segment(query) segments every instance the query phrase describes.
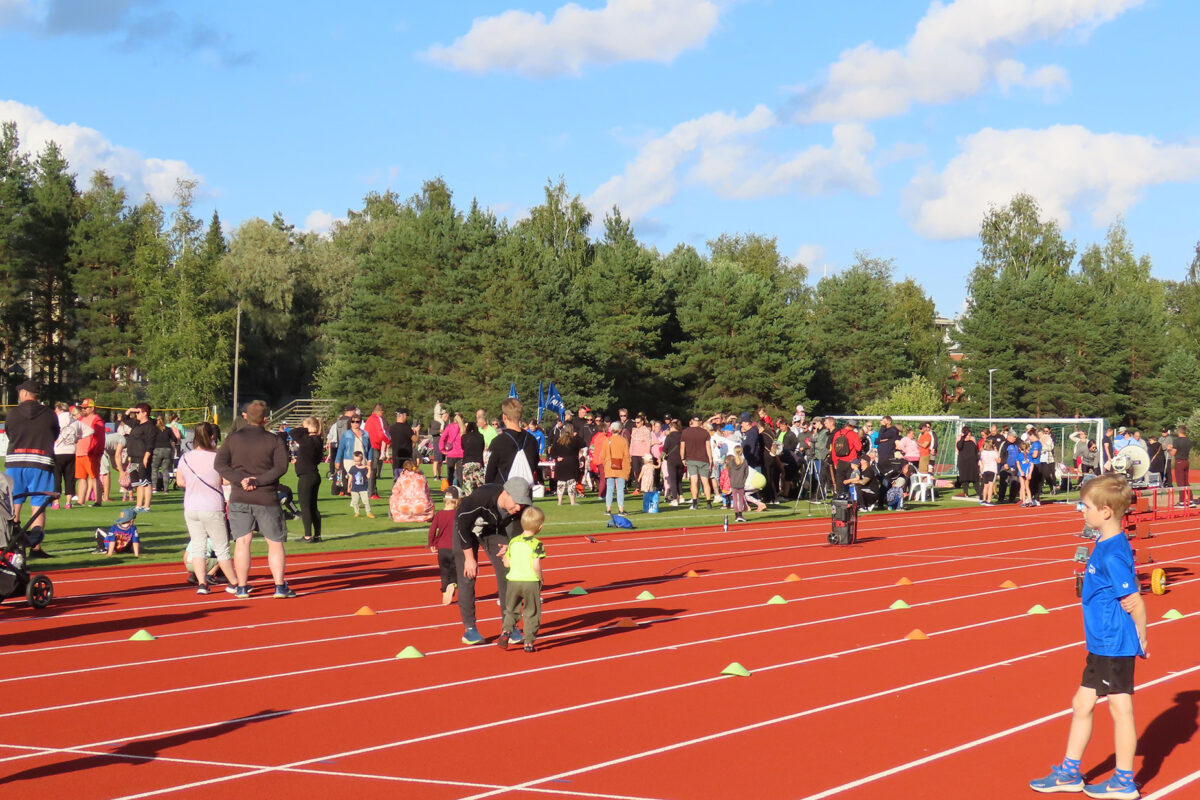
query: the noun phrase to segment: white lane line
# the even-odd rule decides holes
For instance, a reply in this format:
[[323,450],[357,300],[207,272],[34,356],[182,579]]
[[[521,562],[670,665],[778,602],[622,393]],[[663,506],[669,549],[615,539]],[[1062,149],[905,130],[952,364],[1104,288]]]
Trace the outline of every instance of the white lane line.
[[[847,700],[687,740],[532,780],[503,789],[493,790],[459,799],[462,800],[481,800],[515,790],[524,790],[532,786],[605,768],[758,729],[794,720],[868,700],[877,699],[966,675],[1036,657],[1081,644],[1077,642],[1037,653],[1032,653],[971,670],[966,670]],[[1072,713],[1068,708],[1015,727],[918,760],[906,765],[803,798],[801,800],[817,800],[937,759],[941,758]],[[1143,684],[1141,688],[1167,682],[1181,676],[1200,669],[1199,665]]]
[[[326,777],[338,777],[477,789],[502,788],[499,784],[443,779],[420,778],[409,776],[396,776],[357,772],[297,767],[281,769],[259,764],[244,763],[175,757],[159,755],[143,755],[82,748],[49,748],[21,745],[0,744],[0,747],[33,751],[28,755],[78,755],[93,758],[109,758],[115,761],[158,762],[195,766],[234,769],[260,770]],[[582,791],[557,788],[547,789],[538,788],[529,790],[534,793],[561,796],[595,798],[599,800],[658,800],[657,798]],[[12,780],[14,776],[8,776],[5,780]]]
[[1168,795],[1178,789],[1200,780],[1200,770],[1199,770],[1181,778],[1149,795],[1144,795],[1142,800],[1157,800]]
[[[0,718],[16,717],[112,702],[123,702],[131,700],[213,688],[220,689],[234,685],[326,672],[393,662],[395,657],[389,657],[336,664],[215,682],[115,696],[95,698],[69,703],[0,713]],[[94,674],[101,669],[121,669],[194,659],[200,656],[181,656],[125,664],[83,668],[55,673],[0,680],[6,682],[29,679],[42,679],[80,673]],[[660,623],[760,608],[762,603],[706,610],[639,621],[634,624],[645,627]],[[831,618],[816,619],[768,629],[764,632],[778,632],[878,614],[893,613],[891,608],[880,608]],[[1005,593],[1010,590],[995,589],[973,594],[952,596],[922,603],[915,603],[910,607],[917,608]],[[610,631],[608,627],[596,626],[557,633],[542,634],[541,639],[569,638],[584,634]],[[481,652],[470,648],[457,647],[425,653],[426,657]],[[851,592],[847,591],[796,599],[792,602],[840,597]],[[667,649],[684,647],[697,643],[706,643],[717,640],[708,639],[695,642],[683,642],[670,645]],[[724,639],[755,635],[758,631],[748,631],[720,638]],[[1027,585],[1030,587],[1058,583],[1060,578]],[[625,654],[631,656],[658,651],[662,647]],[[265,647],[246,648],[244,652],[259,652]],[[1075,607],[1076,602],[1052,610]],[[603,604],[580,609],[609,607]],[[568,667],[570,662],[558,666]],[[434,685],[428,689],[442,688]],[[585,664],[591,661],[573,662]],[[896,587],[875,587],[881,589]]]
[[[166,610],[214,605],[210,601],[193,601],[59,615],[52,620],[59,625],[64,618],[77,619],[84,616],[99,615],[160,612]],[[937,552],[956,549],[960,545],[945,545],[881,554],[873,553],[848,556],[838,563],[904,556],[930,555]],[[71,649],[113,643],[109,640],[103,640],[0,652],[0,657],[33,652],[45,652],[60,649]],[[258,628],[302,622],[307,620],[285,620],[247,625],[203,629],[166,635],[179,636],[244,629],[250,627]],[[721,575],[731,575],[807,566],[812,564],[798,561],[791,564],[723,571]],[[618,562],[606,562],[585,565],[591,567],[631,566],[675,559],[661,558]],[[351,590],[375,590],[391,587],[417,587],[409,578],[398,581],[362,587],[347,587]],[[765,555],[791,548],[781,548],[774,550],[741,550],[710,554],[709,558],[727,557],[742,554],[754,554]],[[870,569],[859,569],[860,573],[893,569],[915,569],[940,563],[935,561],[925,565],[887,565]],[[988,542],[989,545],[1034,541],[1045,541],[1045,534]],[[601,588],[642,585],[659,582],[656,578],[607,584]],[[1048,544],[1041,547],[1007,552],[1014,553],[1024,553],[1056,548],[1062,545]],[[946,558],[968,558],[977,559],[1006,557],[994,555],[965,556],[947,554]],[[823,543],[808,545],[795,544],[795,547],[824,547]],[[480,574],[490,580],[495,578],[489,570]],[[436,606],[424,605],[415,607],[419,609],[436,608]],[[809,579],[821,579],[829,576],[819,575]],[[382,612],[389,613],[406,609],[396,609]],[[179,591],[173,586],[169,591]]]
[[[820,800],[876,781],[1006,737],[1015,733],[1036,727],[1046,722],[1072,714],[1072,709],[1068,708],[930,755],[802,798],[802,800]],[[1177,678],[1200,670],[1200,664],[1138,685],[1139,691],[1171,681]],[[1196,773],[1183,780],[1189,782],[1196,780],[1200,773]],[[1098,702],[1106,702],[1106,698],[1101,698]],[[1174,784],[1166,789],[1177,788]]]
[[[326,643],[425,630],[456,627],[457,623],[448,622],[422,626],[396,628],[380,631],[317,639],[288,642],[244,648],[230,649],[172,657],[131,662],[126,662],[47,673],[0,678],[0,684],[19,681],[63,676],[85,672],[90,673],[105,669],[120,669],[174,662],[199,658],[232,655],[263,650]],[[673,595],[663,595],[660,600],[703,595],[729,591],[775,586],[777,582],[742,585],[735,587],[723,587]],[[797,598],[793,602],[809,601],[839,597],[854,591],[884,591],[894,589],[894,586],[876,586]],[[994,569],[962,573],[926,580],[925,583],[953,580],[1009,570],[1006,566]],[[632,601],[624,600],[613,603],[572,606],[569,611],[573,615],[587,610],[607,609],[625,605]],[[743,610],[755,606],[741,606],[730,609],[719,609],[714,611],[668,617],[662,619],[673,619],[686,618],[733,610]],[[1034,586],[1051,584],[1068,578],[1053,579],[1032,584],[1025,584],[1025,589]],[[1058,563],[1058,560],[1042,562],[1031,563],[1024,566],[1040,566]],[[364,665],[378,663],[377,659],[348,664],[344,666]],[[164,634],[162,638],[194,634],[200,632],[189,632],[185,634]],[[989,591],[965,597],[982,596],[999,592]],[[833,575],[847,574],[852,575],[867,571],[862,570],[846,573],[834,573]],[[960,597],[956,595],[936,602],[950,601]],[[345,615],[337,615],[321,619],[344,618]],[[265,627],[265,625],[239,626],[245,628]],[[235,627],[215,630],[226,631],[240,629]],[[830,577],[826,574],[810,580]],[[294,620],[287,623],[303,622],[305,620]],[[312,671],[321,671],[329,668],[318,668]],[[567,609],[563,609],[563,615],[569,613]],[[490,616],[483,621],[491,621]],[[460,652],[459,650],[443,652]]]

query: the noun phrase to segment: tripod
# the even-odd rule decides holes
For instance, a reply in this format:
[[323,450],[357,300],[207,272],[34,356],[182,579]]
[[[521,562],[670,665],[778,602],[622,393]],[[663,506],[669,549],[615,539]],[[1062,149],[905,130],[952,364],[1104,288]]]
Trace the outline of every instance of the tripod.
[[793,513],[797,511],[807,486],[809,493],[808,498],[809,508],[809,513],[811,517],[811,508],[815,500],[817,504],[824,505],[827,499],[825,488],[822,483],[817,459],[810,459],[806,463],[803,475],[799,483],[799,487]]

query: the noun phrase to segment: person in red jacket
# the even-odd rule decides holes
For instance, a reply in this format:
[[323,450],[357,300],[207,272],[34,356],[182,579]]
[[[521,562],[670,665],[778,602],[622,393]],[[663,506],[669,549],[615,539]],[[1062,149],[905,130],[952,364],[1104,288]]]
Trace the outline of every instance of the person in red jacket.
[[102,506],[102,499],[99,492],[99,474],[101,457],[104,451],[106,429],[104,421],[95,411],[93,400],[85,399],[79,405],[81,415],[79,419],[83,434],[77,439],[76,446],[75,476],[77,480],[76,489],[77,501],[81,506],[91,501],[93,506]]
[[850,478],[854,463],[862,450],[862,441],[851,421],[847,420],[842,427],[833,434],[830,447],[831,467],[833,471],[833,486],[838,487],[844,486],[846,481]]
[[369,484],[369,499],[380,499],[377,488],[377,482],[382,466],[383,445],[390,442],[383,415],[384,408],[382,404],[376,403],[373,410],[364,423],[365,432],[368,434],[372,451],[371,458],[371,476]]

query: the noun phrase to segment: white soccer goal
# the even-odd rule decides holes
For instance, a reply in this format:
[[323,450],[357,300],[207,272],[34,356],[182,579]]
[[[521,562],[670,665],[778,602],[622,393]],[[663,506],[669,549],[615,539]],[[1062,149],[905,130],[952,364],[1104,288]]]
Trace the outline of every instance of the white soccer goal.
[[[971,427],[977,438],[981,432],[989,430],[994,423],[1002,430],[1006,426],[1020,435],[1025,433],[1027,424],[1037,428],[1050,427],[1056,443],[1055,461],[1073,467],[1075,442],[1069,437],[1077,430],[1086,431],[1090,439],[1099,445],[1103,439],[1107,424],[1105,418],[966,418],[954,415],[914,416],[892,415],[893,423],[902,430],[908,427],[916,429],[924,422],[929,422],[937,438],[937,451],[933,472],[939,477],[952,477],[957,475],[957,452],[955,444],[964,427]],[[878,430],[881,417],[856,415],[826,415],[838,420],[851,420],[861,424],[868,421]]]

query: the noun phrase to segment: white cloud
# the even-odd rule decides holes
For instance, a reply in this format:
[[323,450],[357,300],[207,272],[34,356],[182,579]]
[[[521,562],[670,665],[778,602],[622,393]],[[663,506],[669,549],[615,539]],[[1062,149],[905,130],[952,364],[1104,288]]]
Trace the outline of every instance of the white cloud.
[[685,50],[702,46],[716,25],[720,11],[712,0],[608,0],[602,9],[585,9],[572,2],[557,9],[548,21],[544,14],[510,10],[497,16],[475,19],[469,32],[448,46],[434,45],[421,54],[430,61],[467,72],[482,73],[495,70],[542,78],[564,75],[578,75],[587,64],[611,64],[632,61],[655,61],[668,63]]
[[177,180],[202,181],[185,161],[145,157],[134,150],[111,143],[99,131],[72,123],[60,124],[49,120],[39,109],[13,101],[0,100],[0,121],[16,122],[22,150],[33,155],[39,152],[52,140],[60,147],[71,168],[85,184],[95,170],[103,170],[128,191],[131,201],[138,202],[147,193],[158,203],[173,203]]
[[1200,182],[1200,144],[1165,144],[1151,137],[1113,133],[1096,134],[1080,126],[1056,126],[1042,130],[1021,129],[1005,131],[985,129],[966,138],[959,153],[940,174],[928,170],[914,178],[905,193],[905,210],[915,230],[930,237],[945,239],[975,237],[988,206],[1006,204],[1018,193],[1028,193],[1036,199],[1045,213],[1067,227],[1076,208],[1091,212],[1094,225],[1104,226],[1136,204],[1147,187],[1167,182]]
[[915,103],[938,105],[973,96],[994,80],[1006,91],[1018,86],[1047,90],[1063,88],[1070,84],[1064,69],[1054,65],[1031,70],[1008,56],[1008,51],[1023,43],[1054,38],[1067,32],[1091,29],[1146,1],[1143,0],[958,0],[947,5],[934,1],[902,49],[882,50],[868,42],[846,51],[830,67],[826,83],[805,93],[799,119],[808,122],[862,121],[903,114]]
[[793,259],[793,263],[802,264],[809,270],[810,274],[817,268],[826,264],[827,252],[825,248],[819,245],[811,244],[804,244],[799,247]]
[[616,204],[627,218],[636,220],[673,199],[683,184],[703,186],[724,199],[748,199],[789,193],[820,194],[844,189],[868,193],[879,191],[869,159],[876,141],[864,127],[856,125],[834,126],[832,147],[814,146],[785,158],[765,155],[754,139],[780,123],[770,109],[760,105],[743,117],[718,111],[677,125],[666,134],[647,142],[623,172],[598,187],[585,203],[599,217]]
[[313,211],[306,217],[302,227],[302,230],[324,236],[330,233],[335,224],[344,223],[345,219],[336,217],[332,214],[320,209]]

